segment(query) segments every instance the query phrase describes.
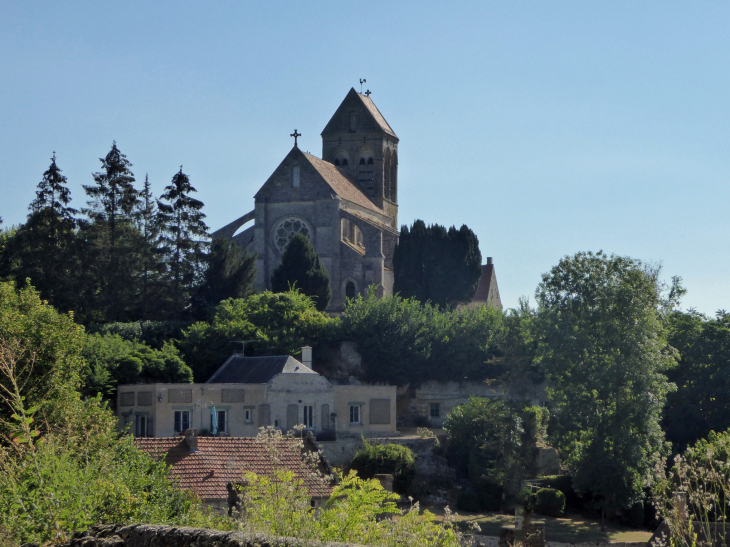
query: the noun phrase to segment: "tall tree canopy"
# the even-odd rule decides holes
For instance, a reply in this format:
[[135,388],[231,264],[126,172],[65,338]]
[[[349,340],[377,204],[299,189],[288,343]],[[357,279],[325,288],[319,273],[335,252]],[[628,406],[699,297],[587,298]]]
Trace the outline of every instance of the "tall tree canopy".
[[564,258],[545,275],[537,288],[539,357],[547,374],[549,395],[555,420],[552,434],[554,443],[568,455],[567,463],[574,476],[574,485],[579,492],[591,492],[604,509],[629,506],[641,497],[644,478],[666,448],[659,422],[666,397],[672,386],[663,372],[675,364],[674,352],[668,344],[661,314],[663,304],[657,271],[632,258],[588,252]]
[[668,373],[668,378],[676,384],[677,391],[669,394],[663,424],[668,440],[673,443],[675,450],[679,451],[705,437],[712,431],[720,432],[730,428],[730,401],[727,396],[730,386],[730,314],[720,310],[713,319],[691,310],[687,312],[674,311],[668,318],[670,344],[680,352],[679,365]]
[[175,175],[158,202],[158,226],[161,231],[161,248],[166,257],[168,286],[170,291],[171,311],[172,318],[179,319],[190,314],[190,299],[194,289],[200,283],[208,242],[208,228],[204,221],[205,216],[202,212],[203,203],[190,195],[197,191],[191,184],[188,176],[183,173],[181,165],[179,172]]
[[213,241],[210,251],[207,256],[207,266],[202,283],[197,292],[194,305],[194,315],[200,319],[207,319],[213,312],[215,308],[220,302],[229,298],[244,298],[254,293],[256,274],[256,255],[251,255],[246,252],[242,253],[238,244],[227,238],[219,238]]
[[281,262],[274,272],[271,279],[273,292],[284,292],[293,288],[297,288],[314,299],[318,310],[324,311],[327,307],[332,296],[332,289],[328,275],[309,239],[302,234],[297,234],[290,240],[283,253]]
[[448,229],[436,224],[427,227],[423,221],[417,219],[410,229],[406,226],[402,226],[399,242],[394,251],[394,292],[406,298],[414,297],[424,303],[428,301],[442,308],[453,307],[459,304],[470,302],[477,290],[481,273],[481,254],[477,237],[465,224],[458,230],[453,226]]

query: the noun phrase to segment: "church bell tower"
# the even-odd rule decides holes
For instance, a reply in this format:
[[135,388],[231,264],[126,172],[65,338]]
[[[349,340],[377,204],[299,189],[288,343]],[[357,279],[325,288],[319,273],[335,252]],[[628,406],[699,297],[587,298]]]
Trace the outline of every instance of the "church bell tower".
[[324,129],[321,134],[323,142],[322,159],[331,163],[355,177],[362,188],[370,197],[374,203],[393,218],[393,228],[397,230],[398,148],[399,140],[370,97],[370,92],[359,93],[353,87],[349,92]]

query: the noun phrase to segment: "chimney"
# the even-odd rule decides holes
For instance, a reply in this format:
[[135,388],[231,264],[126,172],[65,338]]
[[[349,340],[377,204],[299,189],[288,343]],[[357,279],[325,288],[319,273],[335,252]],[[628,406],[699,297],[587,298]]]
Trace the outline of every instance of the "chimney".
[[186,429],[184,432],[184,437],[185,441],[189,448],[189,452],[192,454],[198,451],[198,429]]
[[487,257],[487,265],[489,265],[493,264],[493,258],[491,257]]
[[303,346],[302,349],[302,363],[307,367],[311,369],[312,367],[312,348],[309,346]]

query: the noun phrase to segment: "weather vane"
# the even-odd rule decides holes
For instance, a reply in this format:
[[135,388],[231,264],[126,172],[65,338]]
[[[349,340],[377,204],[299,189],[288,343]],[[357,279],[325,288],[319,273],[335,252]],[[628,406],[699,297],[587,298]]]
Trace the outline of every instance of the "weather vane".
[[297,140],[300,135],[301,137],[301,133],[298,133],[296,129],[295,128],[294,133],[293,132],[290,136],[295,138],[295,147],[298,147]]
[[365,82],[366,84],[366,79],[361,79],[359,80],[361,87],[361,95],[362,93],[362,86]]

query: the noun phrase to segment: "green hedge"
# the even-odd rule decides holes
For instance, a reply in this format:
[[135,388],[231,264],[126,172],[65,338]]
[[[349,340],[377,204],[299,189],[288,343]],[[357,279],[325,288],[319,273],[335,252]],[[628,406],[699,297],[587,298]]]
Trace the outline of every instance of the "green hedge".
[[456,506],[458,510],[477,513],[481,511],[482,508],[479,495],[475,491],[466,490],[460,492],[457,498]]
[[561,516],[563,514],[565,507],[565,496],[561,491],[550,488],[541,488],[536,494],[535,511],[548,516],[557,517]]
[[377,474],[391,474],[394,478],[394,490],[399,493],[406,494],[415,474],[415,459],[412,451],[407,447],[395,444],[374,445],[366,442],[364,448],[358,451],[350,464],[349,468],[355,470],[361,478],[371,479]]

